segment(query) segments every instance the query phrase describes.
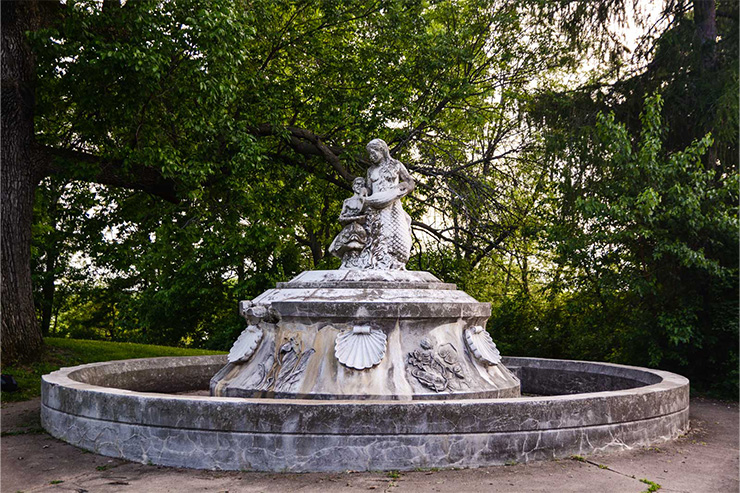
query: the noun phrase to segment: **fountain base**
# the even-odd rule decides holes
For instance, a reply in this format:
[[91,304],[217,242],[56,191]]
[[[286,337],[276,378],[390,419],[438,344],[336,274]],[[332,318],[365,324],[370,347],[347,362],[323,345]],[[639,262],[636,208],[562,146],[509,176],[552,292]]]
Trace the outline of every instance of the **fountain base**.
[[498,351],[484,328],[490,313],[490,304],[477,301],[451,284],[443,283],[428,272],[410,271],[337,270],[333,271],[308,271],[264,293],[250,302],[242,302],[242,312],[250,324],[232,352],[232,361],[211,379],[211,392],[213,396],[355,400],[419,400],[518,397],[519,381],[500,361]]
[[545,392],[553,395],[520,398],[393,401],[248,399],[181,394],[187,391],[204,391],[213,373],[227,362],[224,356],[161,358],[98,363],[63,369],[42,377],[42,425],[52,436],[102,455],[158,465],[207,469],[277,471],[412,470],[418,468],[477,467],[616,451],[657,444],[687,432],[689,412],[689,380],[668,372],[603,363],[504,357],[503,363],[521,377],[522,391],[529,394]]

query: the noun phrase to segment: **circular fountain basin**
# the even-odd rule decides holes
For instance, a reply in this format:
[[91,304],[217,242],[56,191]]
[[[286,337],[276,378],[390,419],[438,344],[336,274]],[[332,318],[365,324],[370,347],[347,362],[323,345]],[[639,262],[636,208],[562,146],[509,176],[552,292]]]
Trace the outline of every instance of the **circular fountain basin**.
[[478,467],[623,450],[663,442],[687,432],[689,420],[689,381],[681,376],[663,371],[603,363],[531,358],[505,357],[502,362],[521,379],[521,392],[537,396],[496,399],[378,401],[211,397],[206,394],[211,376],[227,363],[225,356],[155,358],[107,362],[64,368],[42,377],[42,426],[54,437],[98,454],[158,465],[207,469],[277,471],[411,470],[417,468]]

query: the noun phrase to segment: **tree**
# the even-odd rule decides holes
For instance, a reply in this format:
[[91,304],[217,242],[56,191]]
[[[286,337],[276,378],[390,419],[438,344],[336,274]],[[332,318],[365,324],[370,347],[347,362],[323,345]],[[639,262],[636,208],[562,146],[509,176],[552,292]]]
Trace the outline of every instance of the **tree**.
[[60,279],[66,279],[68,283],[79,280],[83,272],[72,264],[72,257],[83,248],[84,238],[79,234],[88,210],[95,206],[95,201],[87,194],[79,192],[81,187],[87,188],[86,184],[79,182],[73,184],[52,178],[42,180],[36,190],[33,215],[31,258],[32,266],[32,282],[34,290],[34,301],[43,336],[49,335],[53,317],[60,307],[57,297],[57,290]]
[[37,352],[42,343],[33,307],[30,264],[31,221],[35,186],[41,175],[40,157],[34,145],[33,109],[34,103],[32,54],[24,36],[24,30],[37,28],[42,21],[43,14],[38,5],[4,2],[2,6],[2,48],[1,52],[2,82],[2,180],[2,280],[0,290],[2,302],[2,355],[5,360],[23,356],[27,357]]
[[[737,352],[732,349],[737,339],[737,199],[738,31],[737,2],[666,2],[663,18],[667,28],[650,34],[638,48],[631,71],[609,71],[577,88],[559,88],[542,93],[530,115],[544,124],[552,173],[552,202],[541,210],[548,235],[534,235],[531,240],[540,243],[539,263],[552,265],[543,293],[546,303],[538,299],[510,303],[514,308],[535,306],[543,312],[530,324],[540,330],[521,334],[535,341],[548,340],[549,356],[603,359],[673,369],[689,376],[697,387],[729,397],[737,396]],[[504,309],[501,317],[511,317],[512,308]]]
[[[59,169],[53,158],[59,151],[37,144],[34,133],[35,90],[34,57],[24,33],[39,29],[50,21],[59,5],[42,2],[3,2],[2,7],[2,82],[3,88],[2,145],[2,287],[0,291],[2,298],[2,356],[4,360],[27,359],[37,354],[42,342],[33,306],[30,263],[31,223],[35,188],[42,177]],[[112,185],[126,184],[132,187],[168,195],[169,187],[158,172],[140,166],[135,170],[140,174],[124,182],[121,170],[110,167],[101,169],[95,176],[98,181]],[[73,157],[88,162],[93,158],[85,153],[61,152],[62,156]]]
[[[701,160],[713,144],[709,134],[679,152],[665,152],[663,142],[665,131],[661,118],[662,100],[658,95],[647,99],[641,118],[642,128],[638,137],[633,139],[624,126],[615,122],[614,115],[600,115],[592,133],[584,133],[579,148],[573,148],[574,159],[586,164],[573,207],[566,222],[552,223],[550,231],[559,255],[558,262],[563,266],[560,290],[576,289],[571,306],[591,315],[593,324],[587,330],[593,333],[593,339],[580,338],[582,348],[595,356],[688,372],[701,387],[727,390],[736,389],[738,354],[733,348],[737,337],[737,200],[738,174],[718,175],[716,169],[704,166]],[[700,368],[686,368],[696,361],[712,362]],[[560,182],[565,193],[571,193],[572,183]],[[549,334],[555,339],[563,335]]]
[[[383,137],[393,146],[393,153],[423,177],[414,211],[416,232],[454,243],[460,252],[478,261],[505,241],[526,209],[519,209],[511,189],[517,180],[503,180],[516,168],[528,162],[526,130],[514,101],[527,92],[533,78],[559,65],[557,39],[528,17],[526,6],[505,2],[472,0],[454,5],[411,2],[361,2],[348,8],[331,1],[300,5],[289,2],[120,2],[6,3],[5,31],[24,52],[3,51],[5,58],[26,68],[17,76],[7,72],[9,83],[37,89],[35,104],[29,99],[23,119],[33,157],[18,155],[11,169],[35,171],[23,179],[27,211],[37,183],[45,176],[104,184],[90,193],[125,201],[142,192],[159,199],[145,199],[151,211],[189,218],[188,209],[211,211],[232,191],[265,190],[300,171],[316,193],[306,202],[295,201],[299,210],[280,219],[305,218],[293,223],[291,238],[309,251],[313,264],[322,262],[333,232],[330,219],[337,195],[355,175],[363,173],[362,148],[371,137]],[[18,294],[18,303],[3,305],[4,357],[10,358],[30,353],[13,342],[19,334],[36,334],[31,307],[30,283],[20,282],[21,272],[4,285]],[[25,268],[28,264],[29,234],[12,236],[4,262]],[[432,207],[455,227],[423,223],[421,213]],[[30,230],[30,216],[14,213],[14,229]],[[234,212],[242,217],[250,201],[237,198]],[[121,187],[135,192],[113,191],[110,187]],[[31,31],[29,46],[22,32]],[[11,207],[18,201],[4,200]]]

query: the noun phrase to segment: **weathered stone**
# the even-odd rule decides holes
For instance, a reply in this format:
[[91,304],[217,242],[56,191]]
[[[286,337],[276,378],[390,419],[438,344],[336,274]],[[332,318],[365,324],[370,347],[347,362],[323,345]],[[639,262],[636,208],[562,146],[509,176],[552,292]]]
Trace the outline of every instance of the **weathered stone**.
[[498,365],[501,361],[501,355],[490,335],[483,326],[474,326],[465,330],[465,341],[468,348],[473,354],[478,359],[489,365]]
[[294,288],[337,288],[350,289],[355,288],[371,290],[388,287],[388,283],[393,283],[397,289],[429,289],[456,290],[456,285],[442,282],[429,272],[423,271],[387,270],[317,270],[303,272],[290,281],[277,283],[277,289]]
[[236,342],[234,344],[228,356],[228,361],[231,363],[238,363],[247,361],[254,353],[263,336],[262,330],[256,325],[249,325],[240,335]]
[[[209,375],[226,361],[224,356],[179,358],[161,358],[102,363],[64,369],[42,377],[42,424],[51,434],[77,446],[109,456],[170,466],[216,469],[245,469],[279,471],[321,471],[398,469],[405,470],[420,467],[468,467],[555,458],[650,445],[676,437],[688,428],[688,379],[666,372],[611,364],[527,358],[504,358],[502,363],[521,375],[524,393],[546,386],[555,395],[523,398],[408,401],[355,401],[240,399],[166,394],[193,381],[205,386]],[[107,384],[123,384],[128,390],[103,386]],[[581,393],[569,395],[577,387]]]
[[387,342],[387,338],[384,332],[373,328],[367,325],[354,326],[351,330],[346,330],[342,331],[337,335],[335,345],[335,355],[337,360],[346,367],[357,370],[363,370],[373,367],[381,362],[386,352]]
[[329,251],[342,260],[341,269],[404,270],[409,258],[412,243],[411,232],[411,219],[401,206],[401,199],[414,190],[415,182],[403,164],[391,157],[387,144],[382,139],[375,139],[367,145],[370,164],[366,179],[359,177],[354,180],[353,187],[354,195],[344,201],[339,221],[344,227],[329,247]]
[[[395,270],[346,270],[304,272],[292,280],[262,294],[250,302],[242,302],[241,311],[250,323],[255,323],[255,313],[274,313],[274,323],[259,323],[264,336],[257,350],[245,362],[232,362],[214,376],[211,383],[212,394],[217,396],[246,397],[387,400],[513,397],[519,396],[519,380],[502,365],[491,365],[487,360],[474,357],[465,341],[465,331],[471,327],[483,327],[490,313],[490,304],[478,302],[467,294],[441,282],[430,273]],[[357,327],[367,327],[368,334],[353,334]],[[374,288],[357,288],[364,283],[374,283]],[[429,351],[419,349],[422,343],[430,344]]]

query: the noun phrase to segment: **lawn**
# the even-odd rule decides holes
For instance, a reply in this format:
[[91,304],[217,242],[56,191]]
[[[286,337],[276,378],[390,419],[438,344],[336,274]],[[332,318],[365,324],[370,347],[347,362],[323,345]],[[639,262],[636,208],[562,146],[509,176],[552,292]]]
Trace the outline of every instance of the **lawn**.
[[16,392],[0,392],[0,398],[1,402],[19,401],[31,399],[40,395],[41,376],[63,367],[74,366],[87,363],[125,359],[170,356],[185,356],[223,354],[222,352],[206,350],[128,343],[99,341],[46,337],[45,341],[46,345],[44,352],[39,361],[31,364],[2,367],[2,373],[13,375],[18,383],[20,389]]

